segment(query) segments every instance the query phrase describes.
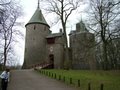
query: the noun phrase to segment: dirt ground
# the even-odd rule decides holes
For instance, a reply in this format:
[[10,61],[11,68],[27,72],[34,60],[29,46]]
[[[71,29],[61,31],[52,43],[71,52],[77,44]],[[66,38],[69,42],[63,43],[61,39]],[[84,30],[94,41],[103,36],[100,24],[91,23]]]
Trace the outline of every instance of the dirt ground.
[[15,70],[11,71],[11,78],[8,86],[8,90],[79,90],[75,88],[67,85],[61,82],[54,79],[52,79],[48,77],[41,75],[33,70]]

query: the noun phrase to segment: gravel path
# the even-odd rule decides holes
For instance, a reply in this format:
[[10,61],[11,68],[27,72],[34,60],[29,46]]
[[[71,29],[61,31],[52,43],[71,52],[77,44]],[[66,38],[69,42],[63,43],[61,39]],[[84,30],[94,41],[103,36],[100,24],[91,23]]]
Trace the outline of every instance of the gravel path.
[[77,90],[77,89],[70,86],[68,86],[65,84],[54,79],[49,78],[45,76],[43,76],[39,74],[33,70],[13,70],[15,71],[11,71],[11,79],[8,86],[8,90]]

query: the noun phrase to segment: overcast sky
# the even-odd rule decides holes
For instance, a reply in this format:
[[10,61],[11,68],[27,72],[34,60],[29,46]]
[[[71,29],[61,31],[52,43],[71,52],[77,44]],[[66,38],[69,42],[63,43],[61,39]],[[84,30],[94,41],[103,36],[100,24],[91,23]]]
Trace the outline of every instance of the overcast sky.
[[[38,4],[38,0],[20,0],[23,7],[24,14],[24,18],[25,24],[28,22],[34,13],[36,9]],[[81,16],[84,17],[84,14],[79,13],[79,14],[74,13],[74,14],[71,15],[71,18],[69,18],[69,21],[71,25],[70,26],[70,27],[67,28],[71,28],[72,27],[74,30],[76,22],[79,22],[81,18]],[[43,9],[42,12],[48,24],[51,25],[51,21],[53,21],[54,17],[55,16],[51,17],[53,16],[46,14],[47,13],[43,12]],[[61,26],[59,25],[57,25],[56,26],[52,26],[51,29],[53,32],[56,32],[60,30],[55,30],[53,29],[56,29],[57,26],[57,28],[58,29],[58,26]],[[81,10],[82,11],[84,7],[84,5],[82,5],[79,11]],[[42,9],[41,5],[40,6]]]

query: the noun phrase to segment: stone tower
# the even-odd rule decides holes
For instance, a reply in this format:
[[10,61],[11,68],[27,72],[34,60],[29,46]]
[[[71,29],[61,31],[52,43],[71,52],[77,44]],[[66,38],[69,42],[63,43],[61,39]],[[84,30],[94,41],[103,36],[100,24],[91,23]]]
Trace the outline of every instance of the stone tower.
[[39,7],[39,3],[38,6],[38,7],[33,15],[27,24],[25,25],[26,29],[26,33],[25,46],[25,50],[24,61],[23,68],[28,68],[32,66],[36,65],[45,61],[46,57],[46,36],[52,32],[48,29],[50,28],[45,19]]
[[76,31],[73,31],[69,34],[70,38],[70,44],[72,60],[72,68],[75,69],[95,69],[95,51],[94,47],[95,41],[94,34],[93,34],[89,32],[88,31],[85,26],[85,25],[81,19],[81,22],[76,24]]

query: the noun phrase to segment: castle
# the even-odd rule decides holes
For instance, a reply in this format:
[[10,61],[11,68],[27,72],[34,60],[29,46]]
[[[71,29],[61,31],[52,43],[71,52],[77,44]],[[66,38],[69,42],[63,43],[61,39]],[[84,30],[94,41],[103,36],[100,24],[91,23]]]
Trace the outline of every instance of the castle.
[[[53,33],[50,31],[50,27],[47,23],[41,11],[38,7],[28,23],[25,25],[26,29],[25,49],[24,63],[23,66],[25,68],[31,68],[38,65],[38,66],[42,63],[44,62],[53,64],[53,68],[59,69],[63,68],[64,62],[65,49],[64,44],[64,38],[63,36],[64,34],[61,28],[59,33]],[[81,22],[77,23],[76,26],[76,30],[70,32],[69,37],[70,44],[69,51],[69,55],[72,69],[95,69],[95,64],[96,66],[95,59],[95,51],[94,47],[93,47],[95,43],[94,34],[90,33],[86,28],[82,20]]]

